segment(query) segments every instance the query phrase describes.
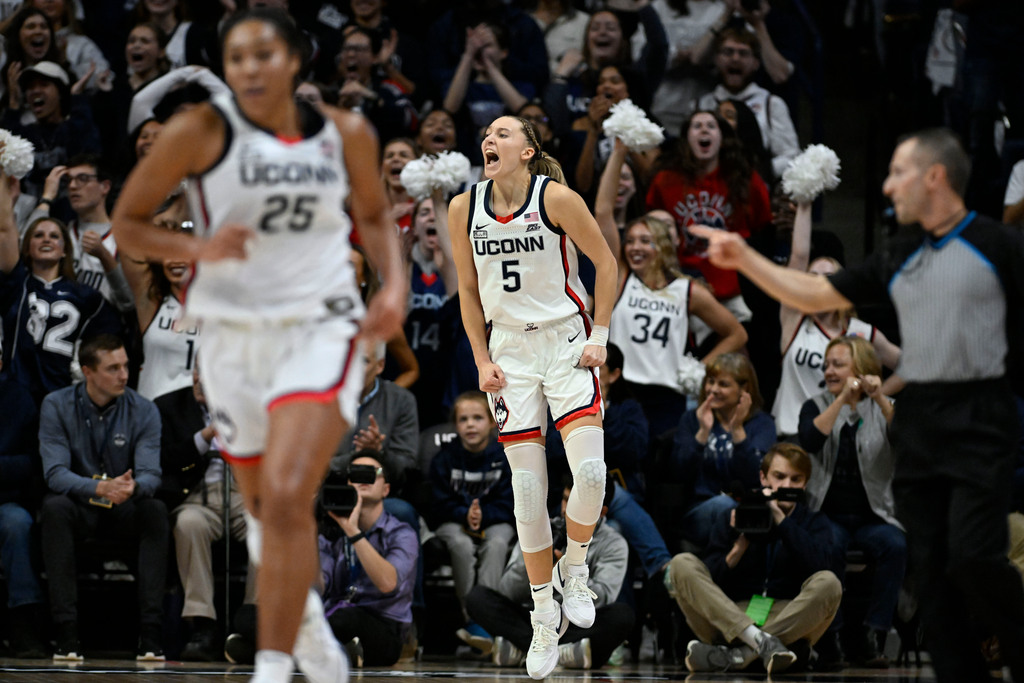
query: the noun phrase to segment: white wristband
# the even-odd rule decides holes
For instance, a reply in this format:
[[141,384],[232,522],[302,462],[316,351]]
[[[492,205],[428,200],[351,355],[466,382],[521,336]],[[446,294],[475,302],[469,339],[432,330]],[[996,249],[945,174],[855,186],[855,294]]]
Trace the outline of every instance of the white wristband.
[[587,345],[594,345],[603,347],[607,346],[609,331],[608,327],[596,325],[592,329],[592,331],[587,340]]

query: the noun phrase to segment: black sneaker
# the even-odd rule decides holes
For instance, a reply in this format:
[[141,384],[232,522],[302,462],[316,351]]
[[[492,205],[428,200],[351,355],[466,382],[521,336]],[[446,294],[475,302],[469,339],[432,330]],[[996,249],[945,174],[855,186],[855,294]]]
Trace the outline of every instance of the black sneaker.
[[255,656],[255,646],[253,642],[240,633],[232,633],[227,638],[224,645],[224,655],[228,662],[238,665],[249,665],[254,664]]
[[362,668],[364,659],[363,652],[363,647],[358,636],[349,641],[344,645],[349,660],[354,668]]
[[864,666],[871,668],[888,668],[890,664],[889,660],[885,653],[885,644],[887,632],[875,629],[865,626],[863,632],[861,650],[861,661]]
[[813,647],[817,657],[813,667],[816,672],[835,672],[846,668],[849,666],[837,632],[826,632]]
[[40,626],[43,622],[39,604],[30,604],[17,607],[10,610],[10,646],[12,657],[22,659],[40,659],[47,657],[47,646],[40,634],[44,631]]
[[165,657],[161,642],[161,630],[159,626],[147,626],[145,625],[141,628],[136,660],[139,661],[165,661]]
[[55,624],[56,632],[56,648],[53,655],[53,661],[65,661],[80,662],[85,660],[81,653],[81,646],[78,639],[77,624],[74,622],[63,622]]
[[204,624],[197,626],[190,640],[182,649],[181,656],[182,661],[200,661],[209,662],[216,661],[220,658],[216,644],[216,627]]

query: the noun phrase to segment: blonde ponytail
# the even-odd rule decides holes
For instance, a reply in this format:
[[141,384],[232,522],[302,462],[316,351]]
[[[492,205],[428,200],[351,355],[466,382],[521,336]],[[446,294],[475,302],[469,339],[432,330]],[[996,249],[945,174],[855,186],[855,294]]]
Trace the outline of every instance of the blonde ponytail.
[[545,152],[541,152],[532,158],[529,165],[530,172],[536,175],[544,175],[550,177],[557,182],[566,185],[565,176],[559,162]]
[[530,147],[534,149],[535,153],[528,164],[528,168],[533,175],[545,175],[562,184],[567,185],[563,171],[558,161],[546,153],[542,151],[540,142],[532,123],[521,117],[515,117],[520,123],[524,134]]

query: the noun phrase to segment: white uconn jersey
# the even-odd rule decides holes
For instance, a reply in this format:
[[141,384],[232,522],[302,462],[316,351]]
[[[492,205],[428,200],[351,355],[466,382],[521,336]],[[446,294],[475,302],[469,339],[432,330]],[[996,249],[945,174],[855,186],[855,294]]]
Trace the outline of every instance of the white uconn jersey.
[[[812,316],[806,315],[801,320],[793,337],[782,358],[782,373],[772,413],[775,418],[778,434],[792,435],[798,433],[800,412],[804,401],[824,391],[824,363],[825,351],[832,338],[819,326]],[[861,337],[873,343],[875,329],[872,325],[851,317],[843,335]]]
[[678,392],[677,369],[685,353],[689,332],[689,302],[691,282],[688,278],[675,279],[662,289],[650,289],[631,271],[625,280],[622,291],[612,311],[609,339],[623,352],[623,378],[639,384],[666,386]]
[[503,326],[531,330],[532,326],[584,313],[586,293],[578,273],[577,247],[563,231],[552,224],[546,215],[543,204],[544,191],[551,179],[545,176],[533,175],[525,204],[506,221],[495,216],[491,206],[491,180],[476,183],[470,190],[470,208],[468,228],[485,320]]
[[181,323],[182,308],[177,299],[168,294],[164,299],[155,316],[143,333],[144,362],[139,372],[138,393],[148,399],[152,400],[166,393],[192,385],[192,374],[199,342],[199,327],[193,323]]
[[[72,244],[74,267],[77,281],[98,290],[108,302],[114,303],[106,272],[99,258],[85,252],[82,246],[80,229],[76,222],[71,224],[70,229],[73,245]],[[112,255],[116,257],[117,251],[116,242],[108,223],[105,230],[100,234],[103,247]]]
[[286,141],[246,120],[230,93],[216,96],[211,102],[226,122],[225,149],[221,158],[209,171],[188,180],[189,199],[198,234],[209,237],[226,224],[248,225],[257,235],[248,246],[246,259],[199,263],[187,294],[186,309],[188,316],[236,323],[289,322],[335,314],[358,318],[362,308],[349,258],[350,220],[343,207],[350,188],[342,154],[342,137],[333,122],[303,104],[307,130],[300,141]]

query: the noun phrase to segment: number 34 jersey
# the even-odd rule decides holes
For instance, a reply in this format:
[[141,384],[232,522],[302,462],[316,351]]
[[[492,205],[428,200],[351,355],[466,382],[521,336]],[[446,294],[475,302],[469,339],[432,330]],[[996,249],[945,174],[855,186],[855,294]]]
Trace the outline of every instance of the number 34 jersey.
[[650,289],[631,271],[626,279],[611,316],[610,341],[619,347],[624,356],[623,378],[638,384],[666,386],[678,392],[677,370],[685,353],[689,334],[689,304],[691,281],[685,278],[675,279],[662,289]]
[[363,310],[349,257],[350,220],[343,207],[349,193],[348,174],[343,160],[342,137],[333,121],[302,102],[303,138],[287,141],[247,120],[230,93],[215,97],[211,102],[226,124],[223,154],[210,170],[188,180],[189,199],[197,234],[209,238],[225,225],[238,224],[251,228],[256,235],[247,246],[247,259],[199,263],[189,288],[185,311],[190,318],[211,319],[234,323],[287,322],[334,315],[358,318]]
[[579,276],[577,248],[570,238],[560,229],[551,223],[544,209],[544,192],[551,179],[545,176],[533,175],[527,199],[523,206],[511,216],[499,217],[494,214],[491,203],[491,180],[478,183],[471,188],[468,231],[478,278],[480,297],[486,321],[529,331],[542,324],[582,313],[585,309],[586,293]]

